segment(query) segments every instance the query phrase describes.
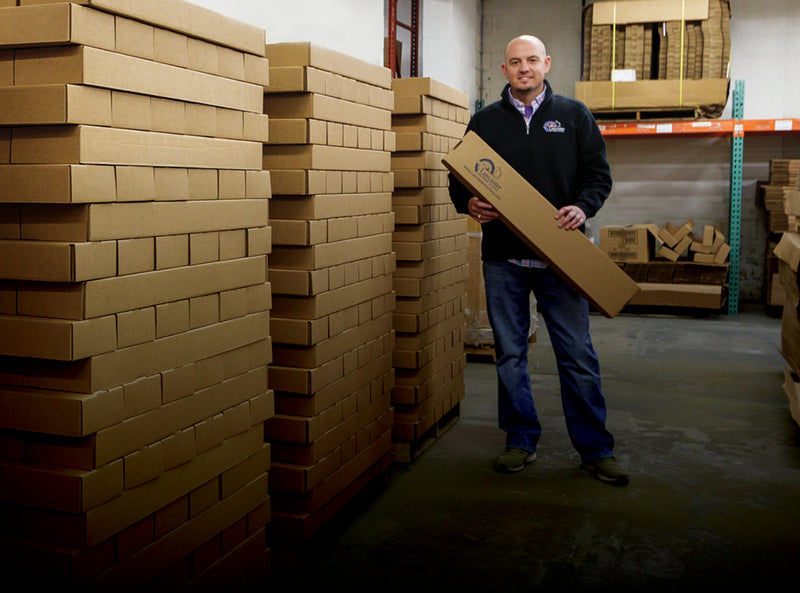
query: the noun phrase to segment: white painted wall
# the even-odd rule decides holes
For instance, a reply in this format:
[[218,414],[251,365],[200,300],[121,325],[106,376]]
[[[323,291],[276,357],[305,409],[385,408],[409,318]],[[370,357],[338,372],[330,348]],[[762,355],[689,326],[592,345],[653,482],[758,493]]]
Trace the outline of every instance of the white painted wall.
[[432,78],[465,92],[470,96],[470,105],[474,106],[479,97],[481,44],[480,26],[481,22],[481,0],[421,0],[423,17],[421,54],[422,58],[422,67],[421,76]]
[[385,22],[383,0],[189,0],[193,3],[256,26],[265,30],[267,43],[310,41],[324,47],[338,51],[373,64],[383,65],[383,34]]

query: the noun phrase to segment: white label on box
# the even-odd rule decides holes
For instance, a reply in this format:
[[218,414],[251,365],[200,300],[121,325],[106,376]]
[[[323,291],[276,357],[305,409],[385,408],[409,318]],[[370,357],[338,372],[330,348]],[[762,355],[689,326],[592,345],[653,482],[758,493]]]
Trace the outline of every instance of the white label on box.
[[611,79],[615,82],[619,82],[636,81],[636,69],[612,69],[612,75]]

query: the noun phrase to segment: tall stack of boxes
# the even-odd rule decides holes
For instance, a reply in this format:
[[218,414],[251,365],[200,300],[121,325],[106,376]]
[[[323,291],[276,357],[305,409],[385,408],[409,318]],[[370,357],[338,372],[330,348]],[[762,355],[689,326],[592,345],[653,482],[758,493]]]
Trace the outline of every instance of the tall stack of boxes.
[[267,279],[269,175],[261,170],[261,148],[268,128],[261,104],[268,74],[263,31],[180,1],[90,0],[78,3],[21,2],[23,6],[0,9],[0,211],[0,468],[4,574],[22,576],[26,582],[69,585],[192,584],[253,581],[269,567],[269,446],[263,439],[264,421],[273,414],[273,396],[268,386],[270,289]]
[[263,167],[272,174],[271,224],[274,232],[269,274],[273,291],[272,328],[275,361],[270,369],[270,385],[276,392],[276,415],[266,423],[266,439],[272,444],[273,462],[269,477],[275,535],[285,541],[304,541],[341,509],[366,484],[387,469],[391,461],[391,445],[394,330],[391,325],[395,299],[391,278],[394,271],[391,154],[395,146],[390,120],[394,101],[389,70],[310,43],[268,44],[266,54],[270,62],[270,83],[264,94],[264,109],[270,118],[270,140],[263,148]]
[[463,136],[469,116],[467,95],[429,78],[394,79],[395,104],[392,126],[396,134],[397,150],[391,159],[396,181],[393,201],[396,223],[393,240],[398,263],[394,284],[397,296],[394,326],[396,333],[394,359],[396,385],[392,393],[395,415],[393,435],[395,459],[406,462],[412,460],[448,421],[457,417],[464,394],[464,355],[466,287],[468,276],[468,242],[466,218],[456,212],[449,198],[447,186],[447,171],[441,160]]
[[594,111],[695,109],[698,114],[719,117],[727,100],[730,53],[730,0],[683,0],[679,2],[655,2],[651,0],[599,1],[586,5],[583,15],[584,44],[582,77],[575,87],[576,97]]
[[779,273],[779,280],[783,287],[785,294],[785,301],[782,312],[781,323],[781,353],[784,359],[784,390],[788,398],[790,415],[800,425],[800,284],[798,280],[798,268],[800,264],[800,235],[796,232],[786,232],[780,238],[774,252],[778,261]]
[[764,299],[767,306],[783,306],[785,302],[785,291],[779,279],[779,263],[774,251],[784,232],[796,233],[800,228],[798,224],[800,217],[800,159],[773,158],[769,164],[769,179],[757,183],[757,197],[766,210],[766,222],[768,234],[765,267]]

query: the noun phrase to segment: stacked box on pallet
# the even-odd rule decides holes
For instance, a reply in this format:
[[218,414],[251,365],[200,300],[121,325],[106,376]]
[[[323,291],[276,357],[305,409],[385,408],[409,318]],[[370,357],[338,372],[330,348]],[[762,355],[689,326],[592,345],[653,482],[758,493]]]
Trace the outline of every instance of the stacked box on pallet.
[[396,261],[392,250],[393,214],[391,208],[392,176],[390,155],[395,146],[390,117],[394,101],[388,69],[306,42],[268,44],[266,54],[270,62],[270,83],[264,94],[264,109],[270,118],[270,138],[263,150],[263,165],[272,175],[271,222],[274,232],[269,274],[273,290],[272,331],[275,358],[270,371],[270,385],[276,392],[276,415],[266,423],[266,439],[272,444],[273,458],[270,487],[276,537],[286,541],[304,541],[333,516],[370,480],[385,473],[391,461],[392,412],[390,394],[395,377],[392,366],[394,293],[391,280]]
[[575,96],[595,112],[632,110],[643,111],[685,110],[708,117],[719,117],[727,100],[730,56],[730,0],[686,0],[682,2],[654,2],[650,0],[628,0],[622,3],[604,0],[597,0],[585,6],[583,14],[584,45],[582,79],[575,84]]
[[254,581],[268,571],[270,554],[266,533],[271,514],[268,493],[269,446],[263,439],[263,422],[273,414],[273,396],[268,387],[270,290],[265,275],[271,241],[268,220],[269,176],[261,170],[261,147],[268,127],[261,100],[269,69],[263,54],[264,31],[177,0],[140,1],[90,0],[77,3],[20,2],[25,6],[0,8],[0,336],[0,471],[3,536],[0,551],[6,577],[71,586],[167,586]]
[[397,301],[394,323],[396,338],[394,360],[396,385],[392,392],[395,415],[393,435],[395,460],[407,462],[414,458],[447,422],[458,415],[460,402],[464,394],[464,349],[466,292],[468,276],[468,242],[466,218],[456,212],[449,199],[447,184],[447,171],[441,160],[462,137],[469,119],[467,94],[429,78],[394,79],[395,103],[392,126],[396,134],[397,150],[391,159],[396,181],[393,202],[395,215],[394,248],[397,255],[395,286]]

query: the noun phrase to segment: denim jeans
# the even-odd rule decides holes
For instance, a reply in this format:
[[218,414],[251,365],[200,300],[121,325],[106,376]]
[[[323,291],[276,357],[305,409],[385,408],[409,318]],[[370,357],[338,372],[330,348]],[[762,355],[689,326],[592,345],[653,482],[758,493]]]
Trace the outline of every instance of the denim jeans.
[[543,317],[554,352],[559,373],[562,407],[569,436],[582,461],[589,462],[612,455],[614,438],[606,428],[606,405],[602,390],[598,359],[592,344],[589,329],[589,309],[587,301],[550,268],[527,268],[505,261],[485,261],[483,265],[488,316],[493,332],[497,362],[499,427],[506,432],[506,446],[535,451],[542,431],[535,407],[528,367],[528,340],[530,325],[530,293],[536,297],[537,310]]

